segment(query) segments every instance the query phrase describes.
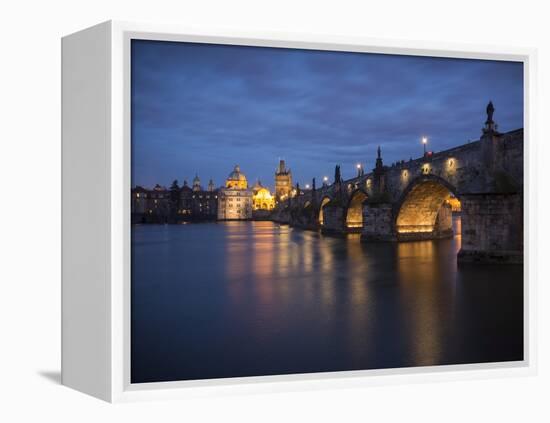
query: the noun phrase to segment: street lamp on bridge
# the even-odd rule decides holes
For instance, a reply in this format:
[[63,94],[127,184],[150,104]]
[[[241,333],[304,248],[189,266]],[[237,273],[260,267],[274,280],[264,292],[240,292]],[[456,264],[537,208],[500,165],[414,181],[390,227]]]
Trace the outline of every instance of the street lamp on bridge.
[[426,146],[428,142],[428,141],[427,137],[422,137],[422,142],[424,150],[424,156],[426,156],[427,150],[426,151]]

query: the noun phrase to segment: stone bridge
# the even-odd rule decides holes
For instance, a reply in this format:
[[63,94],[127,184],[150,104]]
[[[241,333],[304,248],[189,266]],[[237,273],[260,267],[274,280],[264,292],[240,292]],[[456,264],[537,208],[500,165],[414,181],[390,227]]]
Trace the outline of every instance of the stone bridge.
[[501,134],[493,120],[494,107],[490,102],[487,108],[487,117],[480,139],[449,150],[427,154],[417,159],[397,162],[388,167],[383,164],[380,146],[375,168],[369,173],[358,172],[358,176],[349,180],[342,180],[337,165],[334,183],[315,188],[315,182],[310,190],[302,190],[297,186],[296,195],[279,204],[273,214],[273,220],[304,229],[319,230],[326,234],[340,235],[350,233],[361,233],[361,241],[408,241],[453,237],[451,204],[460,204],[461,224],[461,249],[458,255],[459,261],[502,262],[523,262],[523,129]]

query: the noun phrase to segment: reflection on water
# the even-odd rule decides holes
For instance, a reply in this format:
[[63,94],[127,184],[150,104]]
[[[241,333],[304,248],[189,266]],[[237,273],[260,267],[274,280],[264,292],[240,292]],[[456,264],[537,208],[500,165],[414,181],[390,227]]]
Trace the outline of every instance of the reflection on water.
[[360,243],[357,235],[341,238],[325,237],[315,232],[297,230],[269,222],[230,222],[213,224],[133,226],[132,242],[132,381],[139,382],[330,371],[514,360],[522,360],[523,321],[522,266],[456,266],[456,254],[460,247],[460,235],[450,240],[379,244]]

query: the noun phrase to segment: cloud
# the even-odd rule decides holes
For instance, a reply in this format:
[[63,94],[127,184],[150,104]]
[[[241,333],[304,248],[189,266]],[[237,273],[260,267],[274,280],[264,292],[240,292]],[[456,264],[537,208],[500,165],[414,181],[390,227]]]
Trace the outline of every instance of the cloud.
[[523,69],[520,63],[267,48],[167,42],[132,41],[132,123],[133,183],[142,185],[167,184],[175,178],[192,177],[197,171],[205,180],[212,176],[219,185],[237,162],[250,178],[259,178],[267,184],[273,182],[273,171],[280,156],[284,157],[301,183],[331,172],[334,165],[340,162],[345,176],[353,176],[356,161],[373,166],[376,146],[381,145],[386,163],[417,156],[421,153],[420,136],[428,135],[431,149],[444,150],[478,137],[484,118],[484,106],[492,98],[497,110],[495,116],[504,131],[523,126]]

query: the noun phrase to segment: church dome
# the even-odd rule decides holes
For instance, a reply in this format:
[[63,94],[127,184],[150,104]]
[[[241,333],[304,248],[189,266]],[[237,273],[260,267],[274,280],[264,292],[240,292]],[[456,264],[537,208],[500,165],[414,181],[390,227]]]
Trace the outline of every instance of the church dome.
[[247,180],[244,174],[240,170],[239,165],[236,165],[233,171],[231,172],[226,180],[226,188],[243,189],[247,189]]
[[234,169],[229,175],[227,179],[229,180],[236,181],[246,181],[246,178],[244,174],[242,173],[241,173],[239,165],[235,165]]

